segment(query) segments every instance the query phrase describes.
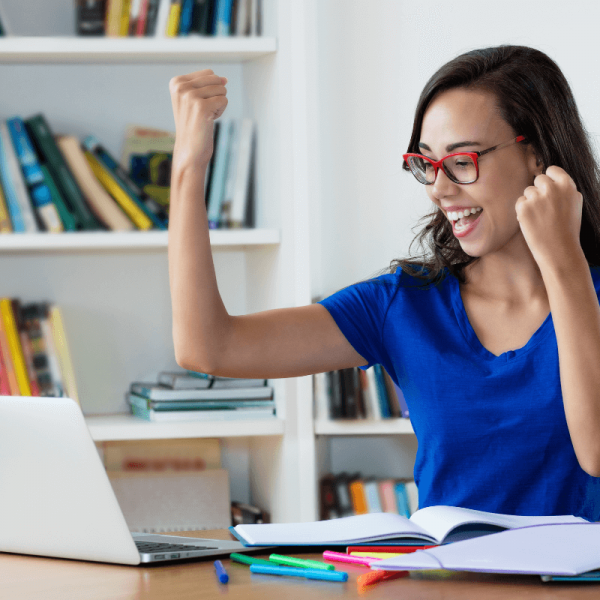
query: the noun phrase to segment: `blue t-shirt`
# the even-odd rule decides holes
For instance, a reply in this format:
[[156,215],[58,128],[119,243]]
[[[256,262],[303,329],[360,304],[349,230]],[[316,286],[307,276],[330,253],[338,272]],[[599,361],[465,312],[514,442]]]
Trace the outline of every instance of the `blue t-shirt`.
[[[470,324],[461,298],[458,278],[448,273],[441,283],[426,289],[417,288],[423,281],[400,270],[343,289],[321,301],[353,347],[368,363],[363,369],[377,363],[381,364],[403,391],[418,442],[414,476],[419,492],[419,508],[441,504],[515,515],[577,515],[592,521],[600,521],[600,479],[588,475],[579,465],[570,438],[565,416],[560,382],[558,348],[551,313],[523,348],[496,356],[483,347]],[[600,268],[592,267],[591,271],[597,295],[600,289]]]

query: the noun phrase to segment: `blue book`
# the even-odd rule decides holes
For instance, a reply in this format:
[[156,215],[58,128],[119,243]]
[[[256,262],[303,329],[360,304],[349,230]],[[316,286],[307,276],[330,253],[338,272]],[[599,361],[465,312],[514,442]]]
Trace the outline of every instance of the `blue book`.
[[378,483],[374,480],[364,482],[364,487],[367,504],[369,513],[378,512],[383,512],[380,499],[379,492]]
[[214,163],[208,202],[208,216],[209,228],[214,229],[219,227],[222,204],[224,199],[226,179],[229,156],[230,140],[233,123],[229,120],[221,121],[220,131],[218,136],[213,158]]
[[230,26],[232,7],[232,0],[216,0],[215,15],[215,35],[220,36],[230,36]]
[[377,395],[380,405],[382,418],[387,419],[391,418],[391,413],[389,405],[389,401],[387,391],[385,385],[382,367],[380,364],[375,364],[374,367],[375,376],[377,391]]
[[3,123],[0,123],[0,176],[2,180],[3,188],[8,209],[14,233],[27,231],[25,225],[16,193],[13,179],[9,165],[6,149],[6,144],[12,144],[7,126]]
[[179,31],[178,36],[188,36],[191,29],[194,3],[194,0],[183,0],[180,17]]
[[410,518],[410,511],[408,503],[408,497],[406,491],[405,483],[400,481],[395,483],[394,489],[396,497],[397,508],[400,515]]

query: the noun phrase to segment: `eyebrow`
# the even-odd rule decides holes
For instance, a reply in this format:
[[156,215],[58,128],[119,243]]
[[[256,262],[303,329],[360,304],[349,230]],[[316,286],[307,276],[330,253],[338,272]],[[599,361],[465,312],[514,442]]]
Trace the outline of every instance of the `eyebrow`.
[[[473,141],[463,141],[452,144],[446,145],[446,151],[451,152],[458,148],[470,146],[481,146],[481,143]],[[418,146],[428,151],[432,151],[430,147],[426,143],[419,142]]]

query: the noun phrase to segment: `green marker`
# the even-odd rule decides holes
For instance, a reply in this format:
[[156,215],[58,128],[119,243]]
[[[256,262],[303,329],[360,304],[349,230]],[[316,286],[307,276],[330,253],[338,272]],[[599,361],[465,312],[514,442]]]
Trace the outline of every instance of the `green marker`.
[[265,566],[269,566],[273,564],[273,563],[269,561],[264,559],[256,558],[242,554],[236,553],[232,553],[230,556],[231,560],[248,565],[257,564]]
[[268,557],[271,562],[276,564],[309,569],[318,569],[330,571],[335,571],[335,565],[329,564],[314,560],[306,559],[302,559],[276,554],[272,554]]

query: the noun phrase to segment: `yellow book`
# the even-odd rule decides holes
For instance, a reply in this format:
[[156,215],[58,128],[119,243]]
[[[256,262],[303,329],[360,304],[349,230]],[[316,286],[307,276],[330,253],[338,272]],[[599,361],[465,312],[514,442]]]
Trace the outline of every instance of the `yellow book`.
[[169,16],[167,24],[166,35],[168,37],[175,37],[178,35],[180,19],[181,9],[181,0],[172,0],[170,8]]
[[119,31],[119,36],[128,36],[129,30],[130,10],[131,4],[131,0],[123,0]]
[[66,395],[80,404],[77,391],[74,369],[68,345],[63,320],[59,309],[56,305],[52,305],[49,311],[49,319],[54,343],[62,376],[63,384]]
[[85,151],[84,153],[96,177],[104,187],[113,197],[118,203],[127,215],[139,229],[146,230],[152,228],[153,224],[151,220],[137,205],[119,184],[110,173],[98,160],[91,152]]
[[123,5],[124,0],[108,0],[106,11],[105,24],[106,32],[106,36],[111,37],[118,37],[120,34],[120,27]]
[[390,558],[403,555],[407,553],[400,553],[378,552],[351,552],[350,555],[352,556],[368,558],[374,558],[381,559]]
[[10,233],[13,231],[11,222],[3,190],[0,184],[0,233]]
[[32,396],[31,392],[27,370],[14,315],[10,298],[2,298],[0,301],[0,314],[3,326],[8,342],[10,354],[12,359],[21,396]]

